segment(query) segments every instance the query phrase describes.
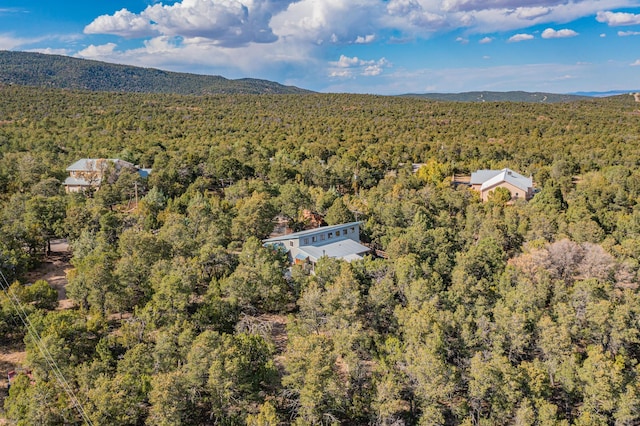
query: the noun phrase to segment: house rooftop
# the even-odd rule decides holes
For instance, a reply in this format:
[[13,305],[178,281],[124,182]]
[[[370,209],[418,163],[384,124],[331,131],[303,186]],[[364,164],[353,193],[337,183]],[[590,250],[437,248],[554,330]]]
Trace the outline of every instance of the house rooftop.
[[[86,180],[81,178],[67,177],[63,183],[63,185],[72,186],[92,186],[92,184]],[[99,184],[101,179],[97,179],[94,183],[95,184]]]
[[339,239],[320,245],[306,245],[299,248],[300,252],[297,256],[308,254],[312,261],[316,261],[322,257],[325,256],[333,258],[338,258],[349,261],[363,258],[358,253],[366,253],[370,251],[369,248],[349,238],[339,238]]
[[501,182],[507,182],[524,191],[526,191],[533,186],[532,180],[530,177],[528,178],[518,173],[507,168],[501,170],[494,176],[487,180],[482,183],[481,190],[484,190],[493,186]]
[[134,165],[130,163],[123,160],[117,159],[100,159],[84,158],[75,162],[65,169],[70,172],[77,171],[95,171],[99,170],[98,165],[105,161],[111,162],[118,165],[124,166],[135,167]]
[[282,236],[274,237],[263,240],[264,243],[269,243],[283,241],[318,234],[335,230],[339,230],[347,227],[359,225],[362,223],[358,221],[359,222],[353,222],[336,225],[328,226],[324,226],[316,228],[283,235]]

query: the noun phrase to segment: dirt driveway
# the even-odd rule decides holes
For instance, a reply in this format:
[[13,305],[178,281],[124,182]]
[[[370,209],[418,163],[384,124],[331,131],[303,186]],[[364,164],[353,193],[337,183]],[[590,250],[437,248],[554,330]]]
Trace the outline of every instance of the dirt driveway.
[[59,309],[64,309],[71,306],[71,302],[66,296],[66,289],[67,282],[66,271],[71,268],[70,261],[71,255],[68,244],[65,239],[51,240],[51,251],[50,255],[43,258],[39,266],[35,269],[26,274],[26,283],[30,284],[38,280],[43,279],[47,281],[58,293]]
[[[51,246],[52,251],[50,255],[42,259],[41,263],[32,271],[26,274],[25,279],[25,284],[31,284],[38,280],[43,279],[47,281],[58,293],[58,309],[66,309],[72,306],[72,301],[66,297],[66,293],[65,288],[67,284],[66,271],[71,268],[70,262],[71,254],[66,240],[53,240]],[[22,342],[16,342],[9,345],[0,345],[0,406],[6,394],[6,380],[8,371],[19,369],[26,357],[26,353]],[[0,425],[3,420],[0,414]]]

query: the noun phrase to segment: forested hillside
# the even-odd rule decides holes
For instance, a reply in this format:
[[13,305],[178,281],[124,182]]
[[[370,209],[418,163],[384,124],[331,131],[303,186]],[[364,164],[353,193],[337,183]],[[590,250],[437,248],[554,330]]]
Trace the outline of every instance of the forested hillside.
[[116,92],[194,94],[277,94],[308,93],[310,91],[265,80],[249,79],[230,80],[220,76],[216,76],[171,72],[155,69],[129,66],[75,58],[65,56],[13,51],[0,51],[0,84],[12,84],[37,87]]
[[[25,342],[30,376],[17,376],[4,403],[4,416],[13,424],[82,424],[82,413],[95,425],[319,424],[434,425],[635,425],[640,421],[640,337],[638,280],[640,233],[640,105],[629,95],[562,104],[438,102],[407,98],[351,95],[241,95],[193,96],[101,93],[5,86],[0,91],[0,267],[11,283],[12,298],[2,295],[0,322],[3,345]],[[283,254],[263,247],[260,241],[272,231],[276,215],[284,217],[295,230],[304,227],[303,208],[320,212],[329,224],[362,219],[362,240],[385,255],[350,263],[322,258],[314,276],[295,266],[289,274]],[[498,195],[485,204],[466,186],[451,186],[451,175],[504,166],[533,177],[539,191],[531,201],[511,204]],[[25,275],[44,254],[47,238],[67,237],[74,252],[67,290],[76,308],[57,310],[47,283],[26,284]],[[108,176],[100,191],[66,195],[60,186],[67,166],[82,157],[120,158],[154,170],[147,180],[128,172]],[[36,333],[26,333],[11,302],[19,299]],[[414,174],[411,163],[426,164]]]

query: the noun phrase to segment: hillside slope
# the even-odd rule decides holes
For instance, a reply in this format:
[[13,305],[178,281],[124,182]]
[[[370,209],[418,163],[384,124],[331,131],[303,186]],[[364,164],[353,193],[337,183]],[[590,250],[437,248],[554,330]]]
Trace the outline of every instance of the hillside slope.
[[0,51],[0,84],[12,84],[30,86],[99,91],[150,93],[201,94],[289,94],[311,93],[310,91],[265,80],[251,79],[230,80],[220,76],[213,76],[171,72],[156,69],[128,66],[56,55],[9,51]]

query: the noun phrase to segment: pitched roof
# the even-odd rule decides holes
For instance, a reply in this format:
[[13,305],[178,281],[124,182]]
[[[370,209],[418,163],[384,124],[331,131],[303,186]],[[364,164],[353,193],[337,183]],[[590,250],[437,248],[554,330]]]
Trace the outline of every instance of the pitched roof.
[[533,186],[532,179],[524,176],[507,168],[504,169],[499,171],[498,170],[498,174],[483,182],[481,187],[481,191],[492,187],[502,182],[506,182],[524,191],[528,191]]
[[496,176],[506,169],[500,170],[493,170],[483,169],[481,170],[477,170],[476,172],[472,172],[470,179],[470,185],[478,184],[482,184],[488,180]]
[[264,243],[283,241],[322,233],[330,231],[344,229],[342,228],[358,225],[362,222],[351,222],[349,223],[329,226],[325,226],[284,235],[270,238],[263,240]]
[[101,167],[97,167],[107,161],[111,162],[115,164],[119,167],[126,167],[137,168],[132,163],[122,160],[116,158],[114,159],[105,159],[83,158],[70,165],[66,170],[71,172],[72,171],[94,171],[101,170]]
[[63,185],[68,186],[92,186],[92,184],[84,179],[79,178],[67,177],[63,183]]

